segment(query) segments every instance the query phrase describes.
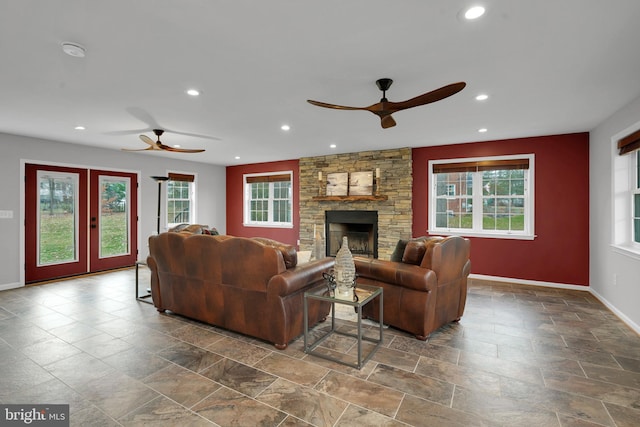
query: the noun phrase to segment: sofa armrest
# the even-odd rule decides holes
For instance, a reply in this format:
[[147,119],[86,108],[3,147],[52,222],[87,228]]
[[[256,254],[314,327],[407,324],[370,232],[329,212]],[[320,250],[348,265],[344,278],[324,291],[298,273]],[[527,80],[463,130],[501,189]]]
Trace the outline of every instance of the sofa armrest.
[[291,294],[304,288],[309,284],[324,280],[322,274],[333,268],[335,261],[333,257],[327,257],[322,259],[309,262],[289,269],[272,277],[269,281],[267,287],[267,292],[271,293],[275,293],[280,296],[285,296]]
[[431,270],[415,265],[383,260],[358,257],[354,257],[357,276],[361,277],[420,291],[435,291],[437,287],[437,278],[435,273]]

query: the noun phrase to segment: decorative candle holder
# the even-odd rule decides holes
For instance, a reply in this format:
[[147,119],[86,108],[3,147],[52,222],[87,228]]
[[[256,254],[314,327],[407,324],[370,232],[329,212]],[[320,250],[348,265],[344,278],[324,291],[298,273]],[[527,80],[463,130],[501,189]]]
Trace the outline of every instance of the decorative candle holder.
[[375,177],[375,187],[374,194],[375,196],[379,196],[380,194],[380,179],[379,177]]

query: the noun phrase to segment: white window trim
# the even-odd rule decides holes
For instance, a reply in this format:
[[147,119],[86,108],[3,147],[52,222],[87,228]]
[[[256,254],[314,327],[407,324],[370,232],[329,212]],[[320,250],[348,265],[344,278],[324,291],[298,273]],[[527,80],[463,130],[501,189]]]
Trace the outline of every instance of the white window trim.
[[[166,177],[171,173],[187,175],[190,175],[194,177],[194,182],[190,184],[191,190],[190,200],[191,202],[191,217],[189,223],[193,224],[197,224],[197,199],[196,184],[198,180],[197,174],[193,172],[187,171],[168,170],[166,173]],[[164,195],[164,218],[165,228],[168,229],[180,224],[181,223],[172,223],[168,222],[169,197],[168,188],[168,181],[163,185]]]
[[[457,235],[471,237],[525,240],[533,240],[537,237],[535,234],[535,154],[526,154],[495,156],[463,158],[436,160],[430,160],[428,163],[428,183],[429,187],[428,208],[429,228],[426,233],[437,235]],[[528,221],[525,224],[525,228],[524,232],[504,231],[477,231],[466,229],[451,229],[437,228],[432,225],[436,223],[435,196],[435,184],[433,170],[434,165],[465,162],[496,160],[524,159],[525,158],[529,160],[529,168],[527,184],[525,191],[525,200],[529,203],[525,203],[525,217]]]
[[620,139],[640,129],[640,122],[618,133],[611,138],[611,169],[612,173],[611,186],[611,246],[614,252],[636,259],[640,260],[640,245],[632,239],[633,227],[633,209],[632,196],[636,186],[636,168],[635,160],[637,155],[630,153],[620,156],[617,144]]
[[[243,226],[247,227],[268,228],[293,229],[293,205],[294,201],[293,186],[293,171],[289,170],[284,171],[277,171],[264,173],[244,174],[243,177]],[[250,204],[251,198],[250,187],[247,182],[248,177],[281,175],[285,175],[285,174],[290,176],[291,188],[291,222],[287,223],[279,222],[250,222]],[[271,213],[271,206],[270,208],[269,207]]]

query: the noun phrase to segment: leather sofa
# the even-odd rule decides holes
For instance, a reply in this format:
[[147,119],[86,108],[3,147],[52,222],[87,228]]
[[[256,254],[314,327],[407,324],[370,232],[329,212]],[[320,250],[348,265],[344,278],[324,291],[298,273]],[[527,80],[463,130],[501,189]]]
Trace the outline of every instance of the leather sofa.
[[[279,349],[285,349],[290,341],[303,333],[303,295],[306,290],[325,282],[321,273],[330,271],[334,264],[333,258],[320,259],[297,266],[297,255],[294,247],[267,239],[250,238],[177,232],[168,232],[149,237],[149,255],[147,262],[151,272],[151,293],[154,305],[160,313],[167,310],[180,315],[271,342]],[[326,319],[330,309],[330,303],[309,300],[309,326]]]
[[[470,243],[468,239],[456,236],[449,237],[422,237],[399,242],[390,261],[358,257],[354,257],[358,284],[366,284],[383,287],[384,291],[383,323],[411,333],[418,339],[426,340],[430,333],[448,323],[460,320],[465,308],[467,289],[467,279],[470,272]],[[378,301],[374,300],[363,308],[363,317],[378,320]]]

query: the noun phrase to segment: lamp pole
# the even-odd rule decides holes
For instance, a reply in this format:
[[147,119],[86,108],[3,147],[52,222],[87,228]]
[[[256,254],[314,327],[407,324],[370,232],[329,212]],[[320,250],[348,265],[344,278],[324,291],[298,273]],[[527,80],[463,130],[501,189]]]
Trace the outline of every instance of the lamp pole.
[[158,184],[158,189],[157,212],[157,234],[160,234],[161,212],[161,190],[162,182],[169,180],[169,177],[159,176],[151,176],[151,178],[155,180]]

